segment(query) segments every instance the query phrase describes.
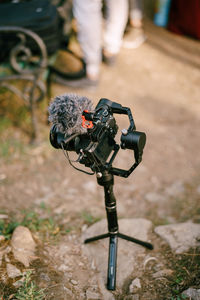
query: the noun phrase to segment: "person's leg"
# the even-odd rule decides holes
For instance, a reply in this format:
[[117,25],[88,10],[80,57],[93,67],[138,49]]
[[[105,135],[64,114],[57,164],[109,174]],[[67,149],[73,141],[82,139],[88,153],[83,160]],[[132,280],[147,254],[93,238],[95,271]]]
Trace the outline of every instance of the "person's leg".
[[78,28],[78,38],[83,54],[86,64],[86,72],[88,77],[95,80],[98,78],[101,59],[101,44],[102,22],[102,18],[101,9],[102,5],[101,0],[74,0],[73,7],[73,11],[77,22]]
[[136,28],[141,28],[142,26],[143,10],[142,5],[142,1],[140,0],[129,0],[129,4],[130,20],[130,25]]
[[128,17],[128,0],[107,0],[106,3],[106,18],[104,36],[104,43],[103,48],[104,46],[105,55],[115,55],[119,52],[122,41],[123,36]]
[[129,49],[133,49],[137,48],[142,45],[145,41],[146,39],[146,35],[144,34],[143,23],[143,13],[142,0],[129,0],[129,22],[126,33],[125,34],[123,42],[123,47]]

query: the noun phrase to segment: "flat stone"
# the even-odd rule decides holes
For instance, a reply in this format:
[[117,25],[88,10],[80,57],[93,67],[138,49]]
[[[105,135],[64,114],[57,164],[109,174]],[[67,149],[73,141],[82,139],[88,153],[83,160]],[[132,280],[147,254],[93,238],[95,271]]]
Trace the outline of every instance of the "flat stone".
[[13,265],[9,263],[7,263],[6,268],[8,277],[13,279],[22,275],[21,271],[16,267]]
[[189,299],[194,300],[200,300],[200,289],[189,288],[183,292],[182,295],[189,297]]
[[176,253],[182,253],[187,251],[191,248],[197,247],[200,243],[200,224],[195,224],[191,222],[187,222],[183,223],[174,224],[159,226],[155,228],[155,232],[163,239],[168,243],[172,250]]
[[[130,276],[134,268],[138,263],[138,258],[141,253],[145,253],[146,249],[140,245],[118,238],[118,248],[117,271],[117,277],[116,284],[118,287],[122,287],[125,279]],[[99,274],[102,278],[105,286],[107,281],[107,268],[108,260],[109,238],[101,240],[83,245],[83,253],[88,256],[90,263],[94,262]],[[122,233],[141,240],[148,241],[148,234],[152,227],[152,223],[148,220],[138,218],[140,219],[123,219],[119,220],[119,231]],[[102,234],[107,232],[107,220],[103,220],[94,224],[85,231],[82,236],[83,240],[87,238]]]
[[35,252],[36,244],[29,229],[23,226],[18,226],[14,231],[11,239],[11,243],[12,251],[14,255],[15,259],[24,264],[25,268],[29,266],[31,261],[35,259]]

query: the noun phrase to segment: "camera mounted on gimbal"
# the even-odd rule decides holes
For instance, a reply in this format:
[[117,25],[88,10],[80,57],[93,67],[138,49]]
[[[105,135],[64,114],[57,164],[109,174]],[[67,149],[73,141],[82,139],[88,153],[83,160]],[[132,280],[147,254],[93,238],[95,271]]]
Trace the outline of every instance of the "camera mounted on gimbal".
[[[137,131],[135,125],[133,117],[130,108],[124,107],[117,103],[103,98],[98,103],[94,111],[90,111],[84,110],[81,115],[82,121],[82,128],[69,135],[59,130],[57,125],[53,124],[50,133],[50,141],[53,147],[62,149],[73,167],[78,170],[91,175],[96,173],[97,180],[98,184],[104,187],[105,204],[106,208],[108,227],[108,233],[89,238],[84,241],[87,243],[109,237],[109,247],[108,272],[107,281],[107,286],[108,290],[115,290],[116,282],[117,248],[118,237],[141,245],[149,249],[153,249],[153,245],[148,243],[123,234],[118,231],[118,225],[116,205],[116,200],[113,192],[114,176],[115,175],[127,178],[134,170],[138,166],[142,159],[143,150],[146,142],[146,137],[145,133]],[[134,154],[134,162],[128,170],[120,169],[112,166],[114,161],[120,148],[133,150]],[[128,116],[130,123],[128,129],[123,129],[121,136],[121,144],[116,144],[115,137],[118,131],[118,127],[113,114],[123,114]],[[68,155],[68,151],[75,151],[78,155],[77,162],[90,168],[93,172],[87,172],[74,166],[70,160]],[[74,116],[75,120],[79,117]]]
[[[97,105],[94,112],[83,111],[82,117],[83,121],[82,126],[87,129],[87,133],[81,135],[76,133],[67,138],[65,134],[58,132],[54,124],[50,133],[50,141],[53,147],[57,148],[61,148],[68,151],[75,151],[79,156],[78,162],[90,168],[93,172],[98,173],[106,170],[111,174],[123,177],[128,177],[139,164],[142,159],[143,149],[146,142],[146,137],[145,133],[137,131],[135,125],[131,111],[129,107],[123,107],[119,104],[106,99],[101,99]],[[122,149],[129,149],[134,151],[135,163],[131,166],[129,170],[125,170],[112,167],[115,158],[121,146]],[[118,145],[114,139],[117,133],[118,129],[115,118],[114,118],[113,114],[124,114],[128,116],[130,123],[129,129],[123,129],[121,137],[121,145]],[[108,157],[110,161],[107,161]]]

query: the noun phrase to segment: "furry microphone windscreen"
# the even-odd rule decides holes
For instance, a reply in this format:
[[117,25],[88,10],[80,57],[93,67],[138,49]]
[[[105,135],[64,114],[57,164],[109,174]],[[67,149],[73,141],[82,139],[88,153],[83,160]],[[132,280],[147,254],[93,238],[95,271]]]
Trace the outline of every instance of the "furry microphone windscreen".
[[86,97],[82,96],[77,96],[79,95],[68,93],[70,94],[65,94],[55,97],[53,101],[50,105],[48,111],[49,109],[49,121],[53,123],[58,131],[69,136],[75,133],[82,134],[87,132],[87,129],[82,127],[82,114],[84,110],[88,110],[89,111],[93,110],[92,104],[91,100]]

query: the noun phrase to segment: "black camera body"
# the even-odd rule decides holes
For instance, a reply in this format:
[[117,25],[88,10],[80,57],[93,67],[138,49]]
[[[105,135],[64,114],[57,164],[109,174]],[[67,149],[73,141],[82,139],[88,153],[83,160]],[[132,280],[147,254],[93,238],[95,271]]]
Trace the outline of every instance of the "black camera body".
[[[78,162],[90,168],[95,173],[105,170],[112,174],[124,177],[128,177],[141,161],[143,151],[146,141],[146,137],[145,133],[136,131],[134,121],[130,109],[126,107],[123,107],[119,104],[103,98],[99,102],[93,112],[84,111],[82,115],[83,122],[81,126],[87,128],[87,133],[77,135],[75,134],[70,137],[66,137],[62,132],[58,132],[55,125],[52,126],[50,133],[50,141],[53,147],[57,148],[61,148],[67,151],[75,151],[79,156]],[[130,149],[134,151],[135,158],[135,162],[129,170],[125,170],[112,167],[112,164],[121,146],[122,149]],[[118,126],[113,115],[114,113],[119,114],[124,114],[128,115],[130,123],[129,128],[122,131],[121,142],[120,146],[116,143],[115,138],[118,131]]]

